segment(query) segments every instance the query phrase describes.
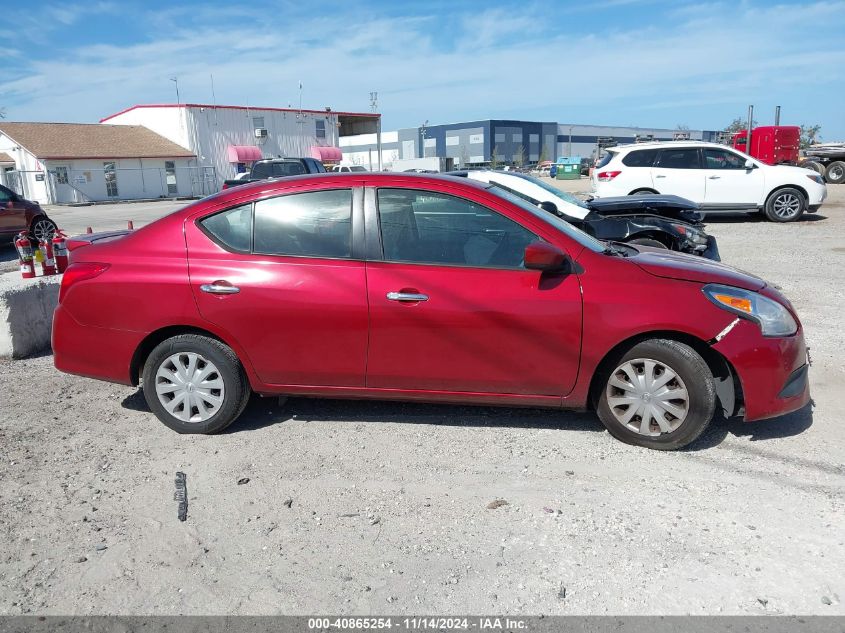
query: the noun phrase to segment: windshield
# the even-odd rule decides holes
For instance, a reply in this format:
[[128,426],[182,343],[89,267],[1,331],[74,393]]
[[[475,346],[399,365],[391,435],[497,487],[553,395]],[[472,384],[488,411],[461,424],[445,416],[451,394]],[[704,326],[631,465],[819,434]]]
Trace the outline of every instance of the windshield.
[[510,175],[529,181],[545,190],[547,192],[571,204],[573,204],[585,209],[589,209],[589,207],[581,200],[572,194],[561,190],[553,186],[548,184],[537,178],[525,174],[515,173],[510,174]]
[[516,195],[491,183],[487,189],[490,192],[527,211],[537,218],[553,226],[569,237],[575,240],[580,244],[588,248],[594,252],[604,252],[606,247],[598,241],[554,214],[546,212],[533,205]]

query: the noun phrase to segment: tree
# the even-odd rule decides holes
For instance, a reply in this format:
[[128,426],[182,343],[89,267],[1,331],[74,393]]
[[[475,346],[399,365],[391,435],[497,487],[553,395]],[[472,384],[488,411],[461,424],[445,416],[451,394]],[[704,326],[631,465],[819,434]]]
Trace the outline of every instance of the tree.
[[499,153],[498,146],[494,146],[492,151],[490,165],[491,169],[497,169],[500,164],[500,157]]
[[470,160],[468,148],[466,144],[461,144],[460,161],[460,165],[463,169],[469,164]]
[[541,163],[546,161],[549,160],[548,155],[548,153],[546,145],[541,146],[541,151],[538,159],[538,163]]
[[[737,117],[723,130],[727,133],[734,134],[741,130],[745,129],[747,126],[747,120],[740,117]],[[752,119],[752,127],[756,127],[759,123],[757,121]]]
[[689,125],[680,123],[676,125],[676,130],[679,131],[689,131],[690,129]]
[[821,126],[817,124],[811,126],[803,125],[800,126],[800,146],[802,150],[822,140],[820,134]]
[[1,107],[0,108],[0,119],[4,119],[6,115],[5,112],[5,108]]
[[525,149],[523,145],[519,145],[514,155],[513,162],[516,167],[522,167],[525,162]]

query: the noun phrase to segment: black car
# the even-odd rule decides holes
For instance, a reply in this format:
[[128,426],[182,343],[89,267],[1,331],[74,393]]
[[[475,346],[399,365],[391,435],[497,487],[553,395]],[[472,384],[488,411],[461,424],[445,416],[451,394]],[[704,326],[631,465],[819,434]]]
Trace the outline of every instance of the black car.
[[498,186],[558,216],[599,240],[624,242],[694,254],[718,261],[720,258],[715,238],[705,233],[702,214],[698,204],[679,196],[657,194],[601,198],[582,200],[536,178],[520,173],[477,170],[447,172],[450,176],[467,177]]

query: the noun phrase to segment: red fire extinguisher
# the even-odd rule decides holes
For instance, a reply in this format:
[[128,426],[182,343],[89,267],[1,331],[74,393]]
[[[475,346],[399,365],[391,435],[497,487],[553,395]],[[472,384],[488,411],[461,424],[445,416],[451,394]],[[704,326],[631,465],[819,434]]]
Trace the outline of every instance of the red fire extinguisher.
[[56,268],[58,273],[63,273],[66,269],[68,265],[68,252],[66,244],[66,235],[59,229],[57,229],[52,240],[52,245]]
[[45,237],[40,241],[39,246],[44,255],[44,260],[41,262],[43,275],[47,276],[56,274],[56,269],[51,238]]
[[26,279],[35,277],[35,270],[33,258],[33,251],[31,243],[25,233],[21,233],[16,237],[15,246],[19,255],[19,261],[22,278]]

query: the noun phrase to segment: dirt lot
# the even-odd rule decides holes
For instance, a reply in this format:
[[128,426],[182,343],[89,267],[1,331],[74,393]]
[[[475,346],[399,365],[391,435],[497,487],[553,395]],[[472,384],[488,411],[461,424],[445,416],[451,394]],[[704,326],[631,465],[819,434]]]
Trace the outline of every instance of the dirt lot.
[[[612,439],[592,415],[545,411],[291,399],[285,404],[254,398],[241,422],[217,437],[176,436],[147,411],[140,391],[57,373],[49,356],[0,364],[0,507],[0,614],[302,614],[313,613],[686,614],[845,614],[845,529],[843,521],[845,427],[840,406],[845,378],[843,315],[845,311],[845,186],[831,186],[832,198],[819,215],[785,227],[756,220],[714,220],[708,229],[719,238],[723,259],[780,285],[802,315],[814,361],[811,378],[815,406],[779,419],[757,423],[719,422],[687,451],[666,454],[627,446]],[[190,505],[187,522],[179,523],[173,494],[175,471],[187,472]],[[498,498],[508,505],[487,509]]]

